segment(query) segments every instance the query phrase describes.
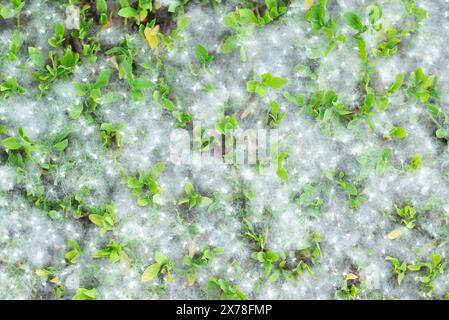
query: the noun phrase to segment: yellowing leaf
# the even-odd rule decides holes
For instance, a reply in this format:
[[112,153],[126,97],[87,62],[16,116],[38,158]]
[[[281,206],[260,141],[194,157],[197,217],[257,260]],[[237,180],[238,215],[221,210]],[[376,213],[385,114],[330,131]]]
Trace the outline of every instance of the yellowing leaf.
[[358,279],[358,276],[352,273],[348,273],[346,277],[346,281],[351,280],[353,280]]
[[50,282],[55,283],[59,283],[59,278],[57,277],[55,277],[51,279]]
[[119,65],[117,61],[117,58],[115,56],[111,56],[113,57],[109,58],[109,62],[110,60],[116,70],[119,72],[119,79],[122,79],[123,75],[121,73]]
[[188,278],[187,281],[188,286],[193,286],[196,280],[197,279],[193,276],[192,276]]
[[195,254],[195,248],[194,244],[191,244],[188,249],[188,256],[192,257],[193,258]]
[[145,269],[141,276],[141,280],[142,282],[146,282],[150,281],[155,278],[158,274],[160,270],[161,266],[159,263],[154,263]]
[[311,8],[314,2],[314,0],[306,0],[304,6],[304,10],[307,11]]
[[35,275],[42,276],[46,276],[48,274],[46,270],[42,269],[36,269],[35,273],[37,274]]
[[148,14],[148,11],[146,10],[144,10],[140,12],[139,17],[139,18],[141,22],[145,20]]
[[149,44],[152,49],[154,49],[157,47],[158,43],[158,39],[157,35],[159,31],[159,25],[156,25],[154,28],[146,27],[144,31],[144,33],[145,37]]
[[387,234],[388,239],[393,240],[397,238],[403,234],[404,230],[403,228],[399,228],[397,229],[396,229]]

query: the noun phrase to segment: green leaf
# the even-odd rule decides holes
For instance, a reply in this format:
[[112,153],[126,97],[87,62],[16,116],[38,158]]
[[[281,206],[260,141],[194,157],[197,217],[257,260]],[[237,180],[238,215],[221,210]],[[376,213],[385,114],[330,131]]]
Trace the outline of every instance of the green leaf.
[[139,197],[137,200],[138,207],[139,206],[148,206],[146,205],[150,204],[150,199],[142,197]]
[[150,281],[155,278],[156,278],[160,270],[161,266],[159,263],[154,263],[145,269],[141,276],[141,280],[142,282],[146,282]]
[[439,128],[436,132],[436,137],[440,139],[444,138],[449,137],[449,129],[447,129]]
[[226,38],[225,39],[223,43],[222,53],[225,54],[233,52],[236,49],[237,45],[238,37],[235,35],[233,35]]
[[276,281],[276,279],[277,281],[280,275],[280,272],[276,270],[276,271],[271,274],[268,278],[265,283],[265,285],[268,285]]
[[283,167],[279,166],[276,172],[279,178],[281,178],[283,180],[288,180],[289,176],[287,170]]
[[404,75],[402,74],[397,74],[393,83],[389,89],[388,88],[388,93],[392,94],[393,93],[400,89],[403,83],[404,79]]
[[56,26],[55,30],[55,34],[56,38],[60,39],[60,38],[64,37],[65,29],[63,24],[62,23],[58,23]]
[[133,178],[129,178],[127,183],[129,188],[136,189],[141,188],[143,187],[143,183],[139,181],[139,179],[132,177]]
[[138,19],[139,17],[138,13],[134,8],[130,7],[125,7],[127,8],[123,8],[118,11],[118,15],[125,18],[134,18]]
[[44,57],[42,53],[39,49],[32,47],[28,47],[28,51],[30,59],[34,65],[40,68],[43,68],[45,65],[45,61]]
[[159,162],[152,166],[149,172],[150,176],[154,179],[157,179],[164,170],[165,169],[165,165],[163,162]]
[[382,16],[382,12],[381,8],[378,4],[374,4],[371,8],[369,14],[369,16],[370,24],[374,25]]
[[55,144],[54,147],[57,151],[64,151],[68,145],[68,139],[65,139]]
[[408,134],[406,130],[400,127],[394,127],[394,128],[390,130],[390,136],[391,136],[397,139],[402,139],[408,135],[406,134]]
[[89,216],[89,220],[96,225],[100,227],[102,227],[104,223],[104,219],[105,220],[103,216],[96,214],[90,214]]
[[133,87],[138,90],[150,90],[154,89],[155,85],[154,84],[151,80],[144,78],[136,78],[133,83]]
[[351,12],[346,12],[344,15],[344,19],[347,25],[352,28],[360,32],[363,32],[364,30],[364,26],[361,22],[359,18],[355,13]]
[[255,80],[251,80],[247,82],[247,92],[255,92],[256,88],[257,87],[259,83]]
[[195,49],[195,52],[198,63],[204,68],[206,68],[209,66],[213,59],[213,57],[209,55],[207,50],[204,46],[200,45],[197,45]]
[[201,196],[201,197],[199,205],[201,207],[206,207],[208,206],[213,202],[212,199],[209,198],[205,196]]
[[97,79],[96,83],[95,84],[95,88],[102,88],[108,85],[110,78],[112,74],[112,70],[111,69],[107,69],[107,70],[102,71]]
[[194,192],[194,187],[192,183],[189,182],[185,184],[184,188],[187,195],[192,195]]
[[288,80],[283,78],[277,77],[273,77],[270,73],[266,73],[261,76],[264,84],[265,84],[271,87],[272,88],[278,89],[283,87],[284,86],[288,83]]
[[1,143],[4,148],[11,150],[17,150],[21,148],[22,148],[22,143],[20,139],[16,137],[9,137],[5,139],[3,139]]
[[74,120],[79,118],[83,110],[83,105],[79,105],[74,108],[74,109],[69,112],[69,117]]

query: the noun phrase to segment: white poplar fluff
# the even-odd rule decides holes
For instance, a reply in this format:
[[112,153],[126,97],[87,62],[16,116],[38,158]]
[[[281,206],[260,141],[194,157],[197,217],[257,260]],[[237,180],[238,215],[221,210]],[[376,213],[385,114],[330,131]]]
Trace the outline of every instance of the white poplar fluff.
[[[449,61],[449,0],[355,0],[177,1],[84,1],[1,1],[0,15],[0,299],[449,299],[449,157]],[[238,144],[238,132],[277,131],[277,142],[258,152],[258,162],[240,161],[223,152],[222,137],[228,145]],[[71,4],[79,15],[79,28],[66,27],[66,7]],[[178,144],[183,133],[187,133],[187,154]],[[182,163],[172,160],[176,154]]]

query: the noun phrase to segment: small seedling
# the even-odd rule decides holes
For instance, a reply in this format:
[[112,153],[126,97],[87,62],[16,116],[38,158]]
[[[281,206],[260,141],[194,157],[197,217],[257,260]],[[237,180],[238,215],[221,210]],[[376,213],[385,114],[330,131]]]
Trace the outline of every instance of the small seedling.
[[0,93],[5,99],[11,96],[16,95],[23,94],[27,91],[26,90],[25,88],[18,84],[16,78],[14,77],[4,82],[0,82]]
[[51,84],[58,79],[63,79],[67,80],[79,61],[79,54],[73,52],[71,46],[67,46],[65,53],[60,58],[51,51],[48,53],[51,61],[51,65],[46,65],[44,68],[44,60],[42,54],[35,48],[29,48],[29,52],[30,58],[35,65],[41,69],[32,75],[39,83],[38,87],[39,91],[36,98],[40,99],[45,91],[48,90]]
[[184,187],[184,188],[186,195],[178,200],[178,205],[186,204],[187,203],[189,207],[189,210],[195,207],[196,206],[201,207],[205,207],[209,206],[212,202],[213,201],[209,198],[200,194],[196,193],[193,184],[189,182],[187,182]]
[[362,290],[357,287],[357,282],[359,282],[358,276],[352,273],[348,273],[348,275],[346,276],[342,286],[339,290],[336,291],[335,296],[337,299],[348,300],[355,300],[362,291]]
[[50,38],[48,41],[49,44],[53,47],[58,48],[62,48],[62,45],[65,39],[64,37],[65,33],[65,29],[63,24],[62,23],[58,23],[55,28],[55,30],[54,37]]
[[401,284],[405,276],[407,269],[407,264],[405,261],[402,263],[400,263],[398,259],[388,256],[385,259],[389,261],[393,264],[393,272],[397,275],[397,279],[398,285],[402,285]]
[[109,262],[114,263],[118,262],[125,263],[129,261],[129,259],[127,255],[124,250],[123,246],[113,240],[111,240],[107,245],[106,247],[102,249],[95,252],[92,257],[95,258],[104,258],[104,257],[108,258]]
[[127,180],[128,187],[132,189],[134,194],[138,197],[137,202],[138,206],[146,206],[150,204],[154,207],[156,207],[155,196],[161,193],[162,189],[158,186],[157,181],[158,178],[165,168],[165,163],[159,162],[152,166],[148,172],[141,170],[140,169],[138,177],[128,177]]
[[79,245],[76,241],[72,240],[68,240],[68,246],[72,248],[72,250],[68,251],[65,255],[65,259],[69,262],[73,264],[77,262],[80,257],[81,257],[82,253],[81,249]]
[[437,79],[435,75],[430,75],[426,76],[421,68],[417,68],[415,71],[410,74],[408,82],[410,83],[406,91],[409,96],[416,98],[423,103],[429,102],[429,99],[438,99],[438,94],[436,90]]
[[280,77],[274,77],[269,73],[265,73],[261,75],[261,81],[253,80],[248,81],[247,84],[247,91],[250,92],[254,92],[261,96],[265,96],[267,93],[267,87],[270,87],[276,89],[282,88],[284,86],[288,83],[288,80]]
[[[0,16],[4,19],[10,19],[14,17],[19,15],[22,9],[25,5],[25,1],[21,0],[10,0],[10,4],[0,4]],[[20,25],[20,20],[18,20],[18,25]]]
[[270,108],[267,117],[267,125],[271,128],[275,128],[280,126],[280,123],[284,117],[285,116],[285,112],[280,112],[280,108],[279,104],[275,101],[271,101],[273,102],[270,102],[269,107]]
[[154,279],[160,275],[166,274],[166,279],[168,283],[172,281],[171,271],[174,267],[174,262],[168,258],[160,252],[155,252],[154,258],[156,262],[145,269],[141,276],[141,282],[148,282]]
[[203,69],[207,69],[210,65],[213,60],[213,56],[208,53],[207,49],[203,46],[201,45],[197,45],[195,50],[196,58],[198,63]]
[[103,139],[103,146],[104,146],[108,148],[115,146],[113,147],[120,147],[120,131],[119,131],[123,126],[120,122],[115,128],[113,124],[109,123],[104,123],[100,125],[101,135]]
[[424,275],[419,277],[419,281],[421,282],[426,293],[431,298],[434,288],[434,283],[437,278],[444,273],[449,262],[447,261],[443,261],[442,256],[433,252],[430,255],[431,262],[419,262],[409,265],[408,268],[410,271],[415,272],[422,271],[423,268],[425,268],[425,272],[423,272]]
[[115,224],[115,220],[114,207],[111,203],[104,208],[100,209],[96,209],[96,208],[90,210],[89,215],[89,220],[100,228],[100,234],[103,234],[102,235],[108,231],[112,231]]
[[108,14],[108,5],[106,0],[96,0],[96,9],[99,16],[99,20],[102,25],[104,26],[108,24],[109,23]]
[[247,295],[239,289],[237,285],[234,285],[225,280],[211,277],[208,282],[208,295],[212,297],[214,292],[218,289],[220,293],[220,300],[247,300]]
[[283,180],[288,180],[289,176],[289,175],[284,165],[286,161],[286,159],[288,155],[288,151],[283,151],[277,158],[277,166],[276,173],[279,178]]
[[[415,227],[415,223],[416,221],[414,218],[416,214],[416,210],[412,207],[413,206],[407,205],[402,208],[399,208],[399,207],[395,205],[397,215],[402,218],[400,223],[404,224],[407,228],[412,229]],[[410,203],[410,200],[407,200],[406,203]]]
[[211,248],[205,245],[197,254],[193,251],[189,250],[189,255],[185,256],[182,261],[182,264],[187,268],[182,271],[186,274],[187,278],[188,285],[191,286],[195,283],[196,279],[196,275],[199,269],[207,265],[212,259],[218,255],[222,254],[225,250],[222,248]]
[[98,300],[99,298],[98,299],[96,288],[90,289],[83,288],[79,288],[76,293],[77,294],[72,297],[72,300]]

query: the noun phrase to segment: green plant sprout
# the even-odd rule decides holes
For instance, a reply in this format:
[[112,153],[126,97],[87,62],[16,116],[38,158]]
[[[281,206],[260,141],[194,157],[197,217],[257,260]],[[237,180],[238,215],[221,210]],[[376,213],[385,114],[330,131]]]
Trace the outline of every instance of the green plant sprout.
[[196,282],[197,274],[198,270],[208,264],[215,257],[224,253],[224,249],[219,247],[215,248],[212,248],[208,246],[203,246],[199,252],[189,252],[189,254],[183,258],[182,263],[185,267],[185,269],[182,269],[181,273],[187,275],[187,281],[189,286],[192,286]]
[[100,127],[101,133],[101,135],[103,139],[103,145],[108,148],[115,147],[120,147],[120,129],[123,128],[123,124],[119,123],[115,128],[114,125],[110,123],[102,123]]
[[17,26],[20,27],[20,13],[23,8],[25,5],[25,1],[21,0],[10,0],[8,4],[0,4],[0,16],[4,19],[10,19],[16,16],[17,16]]
[[154,279],[160,275],[166,275],[166,282],[172,282],[171,270],[174,268],[174,262],[168,258],[160,252],[157,252],[153,255],[156,262],[145,269],[141,276],[141,282],[148,282]]
[[34,65],[41,69],[32,75],[38,82],[39,93],[37,94],[37,98],[40,99],[45,91],[48,90],[51,84],[58,79],[63,79],[67,80],[79,61],[79,54],[73,52],[71,46],[67,46],[64,54],[60,58],[51,51],[48,53],[51,61],[51,65],[45,65],[44,59],[41,53],[37,48],[28,47],[30,58]]
[[275,101],[271,101],[269,105],[269,111],[267,115],[267,123],[268,127],[273,128],[279,127],[281,122],[284,117],[286,113],[284,112],[280,112],[280,108],[279,104]]
[[188,204],[189,210],[195,207],[196,206],[201,207],[205,207],[209,206],[212,202],[212,200],[205,196],[200,195],[202,194],[195,193],[195,189],[192,183],[188,182],[187,182],[184,187],[184,188],[186,195],[182,197],[178,200],[178,205],[187,204]]
[[277,166],[276,173],[279,178],[283,180],[287,180],[289,179],[289,175],[284,165],[288,156],[288,151],[282,151],[277,158]]
[[18,133],[19,137],[12,136],[4,139],[1,141],[1,145],[7,150],[8,154],[8,163],[13,166],[23,170],[25,165],[25,159],[29,162],[33,163],[31,152],[35,149],[34,145],[29,138],[24,132],[23,128],[19,128]]
[[397,278],[398,285],[402,285],[401,284],[406,274],[407,268],[407,264],[404,260],[401,264],[397,258],[392,258],[394,257],[387,256],[385,259],[391,262],[393,266],[393,272],[396,274]]
[[141,102],[145,100],[145,97],[143,91],[146,90],[152,90],[156,87],[153,82],[143,77],[136,77],[133,72],[133,59],[137,53],[137,49],[129,36],[127,35],[124,40],[119,46],[109,49],[106,53],[109,55],[113,55],[110,60],[118,71],[120,79],[125,78],[130,86],[130,92],[132,100],[137,102]]
[[253,80],[248,81],[247,84],[247,91],[249,92],[253,92],[259,95],[260,96],[265,96],[267,93],[267,87],[270,87],[276,89],[282,88],[284,86],[288,83],[288,80],[280,77],[274,77],[269,73],[265,73],[261,75],[261,81]]
[[211,277],[208,282],[208,294],[211,298],[213,296],[214,292],[218,290],[220,295],[219,295],[221,300],[246,300],[248,299],[245,293],[240,290],[237,285],[229,283],[229,282],[223,279],[218,279],[214,277]]
[[329,171],[325,173],[325,174],[328,179],[336,182],[336,184],[342,188],[347,197],[351,208],[358,208],[365,199],[362,194],[358,190],[356,184],[352,182],[345,179],[345,173],[342,171],[339,172],[337,177],[335,179],[333,171]]
[[445,260],[443,262],[442,256],[433,252],[430,255],[431,262],[417,262],[413,264],[409,264],[408,269],[413,272],[421,272],[423,275],[419,277],[419,280],[423,286],[424,291],[427,296],[431,297],[433,293],[435,280],[446,271],[446,267],[449,262]]
[[0,82],[0,93],[3,97],[5,99],[11,96],[16,95],[25,94],[26,90],[24,87],[17,83],[17,79],[14,77],[4,82]]
[[324,53],[324,57],[334,50],[338,43],[346,43],[346,38],[343,33],[339,32],[337,26],[338,18],[335,19],[331,18],[326,19],[326,12],[327,0],[317,0],[306,13],[305,17],[310,24],[312,28],[312,34],[324,34],[328,40],[328,46]]
[[49,44],[53,47],[57,48],[61,48],[63,47],[62,45],[65,39],[64,37],[65,33],[65,29],[63,24],[62,23],[58,23],[55,28],[55,30],[54,37],[50,38],[48,41]]
[[80,288],[78,289],[77,289],[76,293],[77,294],[72,297],[72,300],[98,300],[99,298],[97,294],[96,288],[88,289],[84,288]]
[[201,45],[197,45],[195,49],[195,52],[197,61],[201,68],[205,69],[209,68],[210,65],[213,60],[214,57],[208,53],[207,49],[203,46]]
[[72,264],[76,263],[80,257],[81,257],[82,253],[81,249],[79,245],[76,241],[72,240],[68,240],[68,246],[72,248],[73,249],[69,251],[65,254],[64,258],[69,262]]
[[103,26],[107,25],[109,23],[108,14],[108,5],[106,0],[96,0],[96,9],[98,13],[100,22]]
[[163,191],[157,183],[157,180],[165,168],[165,163],[159,162],[152,166],[147,172],[140,170],[138,177],[127,177],[127,186],[133,190],[133,194],[138,197],[137,202],[138,206],[146,206],[150,204],[154,207],[156,207],[155,197]]
[[130,18],[134,19],[137,25],[139,25],[144,21],[145,21],[148,15],[152,10],[153,9],[152,2],[151,0],[138,0],[138,4],[137,9],[133,8],[129,3],[127,0],[123,0],[120,2],[121,8],[118,12],[118,15],[125,18]]
[[106,246],[106,247],[95,252],[92,256],[92,257],[96,259],[101,258],[108,258],[109,262],[113,264],[117,262],[126,263],[130,260],[129,259],[122,245],[121,245],[113,240],[111,240]]
[[401,220],[401,224],[404,224],[408,229],[412,229],[415,227],[416,219],[415,221],[416,210],[410,205],[409,205],[411,201],[410,200],[406,200],[407,205],[402,208],[399,208],[399,207],[395,205],[397,215],[402,218]]
[[74,30],[71,34],[74,38],[77,38],[81,40],[84,40],[88,34],[94,24],[94,20],[95,19],[91,18],[88,19],[90,7],[90,5],[85,4],[81,9],[80,11],[79,28]]
[[115,224],[115,220],[114,207],[112,204],[108,204],[110,205],[106,205],[104,208],[98,209],[94,208],[90,210],[88,217],[91,222],[100,228],[100,234],[104,234],[108,231],[112,231]]

